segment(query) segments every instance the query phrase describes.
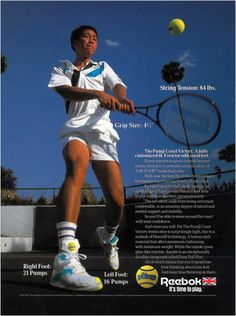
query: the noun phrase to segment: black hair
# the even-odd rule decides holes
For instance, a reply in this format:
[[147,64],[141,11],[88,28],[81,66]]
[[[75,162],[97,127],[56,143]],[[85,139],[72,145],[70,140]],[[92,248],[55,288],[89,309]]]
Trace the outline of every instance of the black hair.
[[96,34],[96,35],[98,39],[98,34],[97,30],[93,27],[89,25],[82,25],[78,27],[72,31],[71,36],[71,46],[74,51],[73,42],[76,40],[80,38],[83,33],[84,30],[93,30]]

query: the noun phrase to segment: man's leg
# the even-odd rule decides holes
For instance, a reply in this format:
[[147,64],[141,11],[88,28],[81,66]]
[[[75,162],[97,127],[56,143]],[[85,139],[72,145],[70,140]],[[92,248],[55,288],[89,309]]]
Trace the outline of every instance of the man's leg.
[[124,193],[122,181],[122,177],[120,167],[118,163],[114,161],[93,161],[92,166],[95,174],[101,186],[105,198],[107,203],[107,207],[105,213],[105,223],[109,226],[113,227],[119,225],[123,213],[124,197]]
[[57,205],[58,216],[57,225],[58,239],[60,249],[64,240],[73,239],[75,238],[75,236],[80,209],[81,189],[82,188],[87,171],[89,162],[89,150],[87,146],[79,141],[75,140],[66,144],[63,150],[63,156],[65,161],[66,167],[66,173],[64,182],[59,193]]
[[68,143],[65,147],[63,153],[66,165],[66,173],[65,180],[61,189],[58,200],[58,219],[57,228],[59,244],[59,253],[54,260],[53,269],[51,280],[51,285],[61,288],[78,291],[96,291],[102,289],[102,284],[100,279],[89,275],[81,264],[79,259],[84,258],[84,255],[78,254],[80,246],[78,241],[75,236],[80,209],[80,192],[84,182],[85,176],[87,172],[89,160],[89,151],[86,145],[79,141],[75,140]]
[[65,179],[59,194],[57,206],[58,212],[58,222],[65,221],[72,222],[77,224],[78,219],[80,211],[80,192],[83,185],[86,174],[88,169],[89,161],[89,150],[87,146],[79,141],[75,140],[68,143],[65,147],[63,151],[63,156],[65,161],[66,167],[66,174]]
[[93,161],[92,166],[96,176],[102,188],[107,204],[105,212],[104,222],[104,227],[98,227],[96,231],[96,235],[104,251],[107,256],[107,260],[108,264],[113,270],[117,270],[119,267],[119,261],[117,249],[116,245],[118,241],[118,237],[114,235],[119,226],[123,213],[124,199],[124,195],[121,172],[120,167],[118,163],[114,161]]

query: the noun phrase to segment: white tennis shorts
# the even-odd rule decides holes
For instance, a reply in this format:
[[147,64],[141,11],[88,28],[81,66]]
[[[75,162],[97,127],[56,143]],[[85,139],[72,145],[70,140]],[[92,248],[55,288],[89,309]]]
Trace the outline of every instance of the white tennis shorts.
[[84,134],[77,132],[75,132],[61,138],[63,148],[69,142],[75,140],[77,140],[81,142],[86,145],[89,149],[90,153],[90,160],[91,160],[114,161],[119,162],[118,154],[116,146],[116,142],[114,143],[112,142],[110,138],[105,135],[102,136],[104,137],[98,138],[98,133],[94,132],[92,132]]

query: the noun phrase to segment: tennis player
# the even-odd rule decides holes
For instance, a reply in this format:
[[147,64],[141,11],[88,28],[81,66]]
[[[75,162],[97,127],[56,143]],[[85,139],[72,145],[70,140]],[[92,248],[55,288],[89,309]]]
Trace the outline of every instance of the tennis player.
[[[66,167],[66,175],[58,197],[58,218],[57,227],[59,246],[59,253],[55,258],[50,282],[52,286],[77,291],[97,291],[103,287],[101,280],[97,277],[89,275],[79,260],[87,257],[79,253],[80,243],[75,237],[80,209],[80,193],[83,185],[90,161],[94,172],[102,188],[107,204],[104,219],[104,227],[98,227],[95,232],[97,239],[105,254],[107,263],[111,269],[115,270],[119,269],[119,262],[117,246],[118,238],[116,234],[122,216],[124,200],[122,179],[116,144],[119,138],[109,118],[110,112],[116,110],[131,114],[135,113],[134,103],[127,98],[125,84],[105,61],[97,62],[90,59],[97,49],[98,37],[97,31],[93,26],[84,25],[75,29],[71,34],[71,46],[75,53],[75,59],[74,64],[67,60],[63,60],[60,65],[53,69],[48,87],[52,88],[65,99],[67,107],[68,117],[60,132],[60,137],[63,147],[63,155]],[[111,91],[112,95],[107,92]]]

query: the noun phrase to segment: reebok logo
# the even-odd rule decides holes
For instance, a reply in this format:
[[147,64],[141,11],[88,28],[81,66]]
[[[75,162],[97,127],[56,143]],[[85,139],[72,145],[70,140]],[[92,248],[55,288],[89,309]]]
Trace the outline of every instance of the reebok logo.
[[188,279],[183,278],[175,279],[170,279],[166,277],[161,277],[160,282],[160,284],[166,286],[166,287],[175,285],[182,286],[186,286],[188,285],[193,286],[197,286],[202,285],[202,280],[200,278]]

